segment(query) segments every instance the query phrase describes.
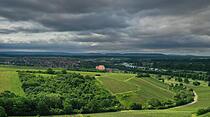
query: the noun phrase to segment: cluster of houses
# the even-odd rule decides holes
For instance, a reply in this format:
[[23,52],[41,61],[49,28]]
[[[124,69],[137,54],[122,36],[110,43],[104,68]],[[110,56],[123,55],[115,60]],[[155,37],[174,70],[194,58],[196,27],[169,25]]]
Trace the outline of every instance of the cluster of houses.
[[132,65],[132,63],[128,63],[125,62],[121,64],[125,66],[125,67],[132,68],[139,68],[144,70],[157,71],[167,71],[164,69],[154,68],[150,67],[152,68],[148,67],[138,66]]
[[97,67],[96,65],[96,70],[109,72],[113,72],[114,71],[110,68],[107,68],[103,65],[98,65]]

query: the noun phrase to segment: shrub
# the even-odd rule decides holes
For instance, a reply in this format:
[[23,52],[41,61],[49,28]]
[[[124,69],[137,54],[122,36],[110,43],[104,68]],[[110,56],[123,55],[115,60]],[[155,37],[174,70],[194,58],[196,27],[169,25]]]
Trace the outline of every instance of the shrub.
[[7,117],[7,115],[4,108],[0,106],[0,117]]
[[200,115],[210,112],[210,107],[204,109],[200,109],[195,113],[198,115]]
[[3,91],[5,92],[0,93],[0,99],[1,97],[8,98],[13,98],[17,96],[12,92],[8,91]]
[[95,74],[95,76],[102,76],[99,74]]
[[64,68],[61,72],[63,73],[61,74],[67,74],[67,72]]
[[189,82],[188,78],[185,78],[184,81],[184,83],[189,84]]
[[200,85],[200,82],[196,81],[195,82],[194,80],[193,85],[198,86]]
[[54,74],[55,72],[55,70],[54,72],[52,68],[48,68],[46,72],[49,74]]
[[149,106],[149,108],[158,108],[163,105],[161,104],[160,100],[154,98],[152,99],[151,99],[147,102]]
[[130,109],[135,110],[141,110],[142,109],[142,105],[137,103],[133,103],[130,105]]
[[138,73],[136,77],[138,78],[145,77],[150,77],[150,75],[146,73]]

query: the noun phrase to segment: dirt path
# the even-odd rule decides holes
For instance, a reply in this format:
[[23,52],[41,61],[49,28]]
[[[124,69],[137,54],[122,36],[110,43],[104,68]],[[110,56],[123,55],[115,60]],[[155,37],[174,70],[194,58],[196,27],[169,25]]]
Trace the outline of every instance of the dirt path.
[[194,91],[193,90],[194,96],[194,101],[190,103],[183,105],[172,108],[170,109],[175,109],[184,107],[189,106],[195,104],[198,100],[198,96],[196,92]]

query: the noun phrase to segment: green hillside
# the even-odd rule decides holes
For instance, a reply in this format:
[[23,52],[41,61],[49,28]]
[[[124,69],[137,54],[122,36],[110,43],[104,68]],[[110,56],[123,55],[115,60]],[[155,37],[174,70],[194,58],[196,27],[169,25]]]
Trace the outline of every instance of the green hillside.
[[[155,98],[161,99],[163,100],[172,99],[174,92],[169,91],[167,85],[158,80],[153,76],[150,78],[135,78],[135,74],[113,73],[106,73],[86,72],[82,72],[76,71],[81,74],[84,75],[96,76],[94,75],[101,74],[95,78],[101,83],[103,87],[110,91],[114,95],[116,95],[120,102],[127,106],[133,102],[141,103],[145,103],[148,99]],[[198,109],[203,108],[210,106],[210,100],[209,102],[210,93],[210,89],[204,81],[201,85],[196,87],[191,84],[187,86],[193,88],[196,92],[198,96],[198,101],[194,104],[188,106],[168,109],[158,110],[146,110],[134,111],[132,110],[116,112],[101,113],[93,114],[85,114],[73,115],[76,117],[84,116],[84,117],[88,116],[95,117],[169,117],[167,116],[174,117],[191,117],[191,116],[195,117],[195,113]],[[19,95],[25,95],[21,87],[21,83],[15,70],[27,69],[26,68],[0,67],[0,92],[7,90],[11,91]],[[209,117],[209,113],[200,116],[203,117]],[[66,117],[70,117],[70,115],[66,115]],[[74,71],[67,71],[70,72],[76,72]],[[165,82],[169,82],[166,79]],[[170,82],[174,82],[172,79]],[[30,69],[33,70],[35,69]]]
[[153,98],[155,98],[163,100],[169,100],[173,98],[174,94],[175,93],[169,90],[168,91],[168,86],[162,82],[154,78],[154,75],[153,77],[143,78],[137,78],[135,74],[115,73],[105,73],[87,72],[76,72],[85,75],[96,76],[94,75],[99,74],[101,75],[96,77],[102,85],[114,95],[116,95],[121,102],[122,103],[126,106],[128,106],[132,103],[139,103],[144,104],[149,100]]

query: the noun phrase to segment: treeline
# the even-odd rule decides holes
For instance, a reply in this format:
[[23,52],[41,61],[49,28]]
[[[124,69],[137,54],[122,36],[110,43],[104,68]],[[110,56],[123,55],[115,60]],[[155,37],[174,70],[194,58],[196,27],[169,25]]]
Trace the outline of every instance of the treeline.
[[201,115],[205,114],[209,112],[210,112],[210,107],[206,107],[208,108],[199,109],[196,113],[198,116]]
[[0,94],[0,104],[5,110],[8,115],[13,115],[19,116],[28,115],[26,116],[33,115],[51,115],[64,114],[85,113],[103,112],[110,111],[115,111],[119,110],[123,108],[119,101],[107,91],[101,87],[94,77],[87,76],[83,76],[79,74],[73,73],[61,74],[57,74],[53,73],[53,75],[46,74],[42,75],[19,71],[19,76],[22,83],[22,87],[26,93],[25,97],[16,96],[15,94],[8,91]]
[[139,59],[141,58],[135,59],[131,59],[127,60],[128,63],[132,63],[136,66],[148,67],[153,68],[165,69],[172,70],[185,70],[202,71],[210,71],[210,59],[206,57],[196,57],[198,58],[192,57],[183,58],[179,57],[173,57],[171,58],[160,58],[154,59],[150,58],[146,59]]
[[179,61],[179,59],[157,60],[153,61],[153,63],[152,67],[159,68],[168,69],[177,70],[175,69],[184,70],[188,70],[203,71],[210,71],[210,61],[209,57],[208,59],[196,58],[198,59],[189,58],[187,59],[180,59]]
[[164,70],[160,71],[155,71],[144,69],[146,70],[142,69],[138,69],[134,68],[135,69],[129,69],[132,70],[132,73],[140,74],[144,73],[149,74],[166,75],[173,77],[177,77],[188,78],[194,80],[199,80],[208,81],[210,80],[210,76],[209,73],[201,72],[197,72],[181,71],[174,71],[168,70],[162,71]]

